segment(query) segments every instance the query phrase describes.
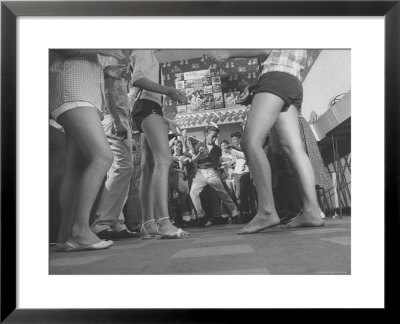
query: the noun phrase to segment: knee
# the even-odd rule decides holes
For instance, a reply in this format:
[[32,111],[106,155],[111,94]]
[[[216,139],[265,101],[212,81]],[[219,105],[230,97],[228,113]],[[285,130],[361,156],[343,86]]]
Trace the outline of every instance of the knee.
[[114,156],[111,150],[104,150],[103,152],[99,152],[96,156],[92,157],[90,163],[93,164],[94,164],[100,168],[105,170],[108,171],[112,164],[114,160]]
[[304,153],[304,149],[303,149],[302,145],[296,145],[290,144],[286,142],[281,142],[281,147],[283,151],[289,158],[293,158],[299,155],[300,154]]
[[254,140],[250,140],[249,136],[246,134],[244,134],[243,139],[241,145],[243,151],[246,156],[249,154],[247,153],[251,153],[251,151],[255,149],[258,145]]
[[250,156],[249,155],[249,153],[253,152],[255,149],[259,148],[259,144],[254,141],[250,141],[248,136],[244,136],[241,145],[241,147],[246,157]]
[[172,162],[172,158],[170,154],[163,154],[159,156],[155,159],[155,165],[159,167],[164,169],[168,169],[170,166]]

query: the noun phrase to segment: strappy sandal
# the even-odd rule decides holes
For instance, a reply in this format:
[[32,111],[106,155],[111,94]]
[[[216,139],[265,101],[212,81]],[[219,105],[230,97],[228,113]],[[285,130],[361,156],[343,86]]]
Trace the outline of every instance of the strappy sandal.
[[[144,240],[149,239],[153,239],[158,237],[162,234],[150,234],[146,229],[144,226],[148,223],[155,221],[155,219],[150,219],[142,224],[140,232],[141,238]],[[157,228],[158,230],[158,227]]]
[[[160,233],[161,236],[160,239],[181,239],[190,237],[190,233],[182,230],[181,228],[177,228],[179,229],[175,232],[171,234],[168,234],[168,235]],[[166,217],[158,219],[158,223],[163,220],[169,219],[169,217]]]

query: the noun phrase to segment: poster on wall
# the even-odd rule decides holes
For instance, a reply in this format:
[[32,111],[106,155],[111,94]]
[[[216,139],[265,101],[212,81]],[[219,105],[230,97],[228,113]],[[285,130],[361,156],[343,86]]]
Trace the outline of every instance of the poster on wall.
[[[164,85],[185,91],[189,101],[187,105],[181,105],[167,97],[164,103],[164,110],[166,115],[170,118],[176,119],[180,127],[187,128],[205,126],[206,122],[212,120],[218,124],[223,124],[235,122],[241,122],[245,120],[248,107],[242,106],[237,104],[237,100],[241,92],[249,85],[257,82],[262,62],[266,60],[269,55],[263,55],[259,57],[243,58],[235,58],[219,61],[221,62],[212,62],[209,56],[203,55],[202,57],[164,63],[160,65],[163,77]],[[308,56],[306,68],[302,72],[303,81],[310,69],[321,51],[322,50],[308,50]]]

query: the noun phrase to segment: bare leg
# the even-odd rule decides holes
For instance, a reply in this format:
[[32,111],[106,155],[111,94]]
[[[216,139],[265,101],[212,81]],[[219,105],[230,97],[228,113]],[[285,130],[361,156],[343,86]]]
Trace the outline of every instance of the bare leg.
[[268,133],[271,129],[276,121],[284,103],[282,99],[270,93],[259,93],[254,97],[244,133],[243,146],[249,166],[258,194],[258,208],[257,213],[252,220],[242,229],[237,234],[248,234],[255,233],[274,226],[278,225],[280,221],[275,208],[272,190],[270,165],[262,146]]
[[288,228],[295,227],[306,227],[321,226],[324,224],[323,220],[320,216],[320,210],[317,199],[315,187],[314,173],[309,158],[304,150],[300,135],[297,109],[293,105],[285,112],[280,114],[274,127],[279,138],[281,146],[290,160],[298,176],[303,194],[303,212],[291,222],[282,227]]
[[[75,190],[76,199],[71,202],[75,202],[69,209],[62,212],[65,215],[70,215],[73,211],[74,217],[69,238],[70,238],[81,244],[94,244],[101,241],[89,228],[89,222],[90,212],[97,195],[102,182],[107,171],[110,167],[113,161],[113,155],[110,149],[102,126],[96,111],[90,107],[69,110],[60,116],[59,121],[71,138],[78,150],[75,150],[75,154],[79,151],[85,162],[83,169],[75,178],[64,186],[63,193],[68,193]],[[62,206],[67,206],[66,201],[70,197],[63,197]],[[81,159],[76,159],[77,165],[81,163]],[[75,163],[71,160],[70,163]]]
[[159,234],[157,225],[155,221],[154,212],[154,195],[152,187],[152,181],[154,169],[154,159],[153,154],[146,139],[146,135],[142,133],[141,136],[141,149],[142,153],[141,166],[141,175],[139,187],[139,193],[141,205],[142,213],[142,225],[145,230],[145,234],[154,235]]
[[162,235],[170,235],[175,233],[179,230],[170,222],[168,211],[168,182],[169,170],[171,163],[171,154],[168,143],[168,139],[166,126],[161,116],[156,114],[151,114],[142,121],[142,128],[146,137],[147,142],[154,158],[154,169],[151,182],[151,191],[154,196],[154,215],[157,220],[159,220],[159,230]]

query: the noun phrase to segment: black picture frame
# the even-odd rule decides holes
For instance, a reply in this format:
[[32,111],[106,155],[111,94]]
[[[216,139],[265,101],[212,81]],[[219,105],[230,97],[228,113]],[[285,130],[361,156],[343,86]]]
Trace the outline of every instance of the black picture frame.
[[[1,5],[1,232],[1,320],[10,323],[38,323],[139,322],[177,322],[181,323],[214,322],[227,322],[226,311],[222,310],[213,311],[213,314],[192,310],[130,310],[124,309],[80,310],[16,309],[16,253],[17,167],[16,145],[17,141],[16,108],[16,44],[17,40],[16,19],[20,16],[385,16],[385,22],[385,309],[393,309],[396,305],[392,294],[398,281],[397,268],[388,265],[390,261],[398,258],[397,242],[390,243],[399,233],[399,215],[400,209],[398,184],[399,180],[399,104],[400,84],[399,80],[400,68],[400,1],[232,1],[176,1],[86,2],[59,2],[3,1]],[[231,310],[229,322],[234,322],[236,317]]]

